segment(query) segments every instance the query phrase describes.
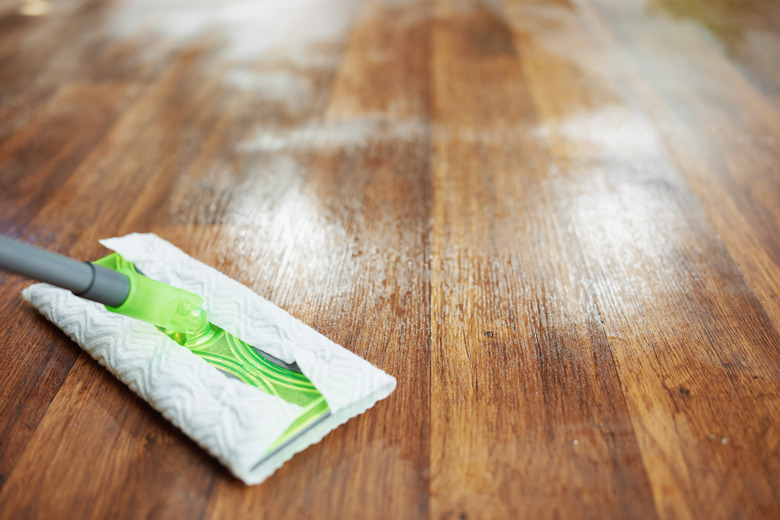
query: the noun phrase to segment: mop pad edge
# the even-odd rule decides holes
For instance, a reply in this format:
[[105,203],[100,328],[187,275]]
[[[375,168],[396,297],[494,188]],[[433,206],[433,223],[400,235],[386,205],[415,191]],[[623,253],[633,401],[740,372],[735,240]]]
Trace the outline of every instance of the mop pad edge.
[[[187,349],[175,343],[148,324],[109,312],[100,305],[77,298],[69,292],[44,284],[36,284],[22,291],[24,298],[127,386],[247,484],[259,484],[295,454],[318,442],[332,430],[370,408],[394,391],[396,380],[371,364],[332,342],[312,329],[301,331],[296,328],[307,326],[290,317],[294,337],[315,338],[316,346],[306,345],[300,358],[313,358],[315,362],[332,359],[356,365],[364,378],[345,395],[342,388],[330,386],[328,392],[337,405],[330,416],[268,457],[264,457],[267,449],[286,429],[300,412],[300,407],[226,376]],[[150,242],[180,251],[155,235],[142,235],[140,240]],[[250,298],[259,298],[260,307],[274,305],[251,292]],[[222,283],[226,279],[235,284],[239,284],[212,269]],[[281,341],[288,347],[291,340],[288,336]],[[330,405],[329,395],[323,392]],[[256,312],[258,304],[250,308]]]

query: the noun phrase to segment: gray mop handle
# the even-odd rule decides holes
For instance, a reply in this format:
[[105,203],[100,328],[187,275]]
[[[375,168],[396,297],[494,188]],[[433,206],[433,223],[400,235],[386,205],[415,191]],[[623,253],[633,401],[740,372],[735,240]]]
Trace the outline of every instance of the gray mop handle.
[[126,300],[130,290],[130,281],[126,275],[101,266],[79,261],[0,235],[0,268],[20,275],[70,290],[76,295],[112,307],[118,307]]

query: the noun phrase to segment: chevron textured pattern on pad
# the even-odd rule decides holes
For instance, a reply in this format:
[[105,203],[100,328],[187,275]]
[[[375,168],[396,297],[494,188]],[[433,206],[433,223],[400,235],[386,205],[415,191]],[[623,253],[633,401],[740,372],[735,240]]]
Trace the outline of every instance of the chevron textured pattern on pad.
[[332,415],[267,459],[267,450],[301,412],[299,407],[225,375],[148,324],[110,312],[100,305],[77,297],[67,291],[44,284],[33,285],[23,292],[24,298],[119,379],[245,482],[252,485],[261,482],[294,454],[317,442],[334,428],[371,407],[395,388],[395,379],[326,338],[237,282],[193,259],[156,235],[135,235],[103,242],[134,263],[151,278],[198,293],[206,299],[206,309],[212,322],[253,345],[289,362],[294,360],[325,397],[331,408]]
[[212,322],[250,344],[288,363],[295,361],[303,372],[324,396],[333,412],[375,393],[388,395],[395,386],[395,380],[356,355],[339,346],[238,282],[194,259],[166,241],[153,234],[132,234],[124,237],[104,240],[100,243],[131,261],[145,274],[164,283],[189,290],[203,297],[205,308]]

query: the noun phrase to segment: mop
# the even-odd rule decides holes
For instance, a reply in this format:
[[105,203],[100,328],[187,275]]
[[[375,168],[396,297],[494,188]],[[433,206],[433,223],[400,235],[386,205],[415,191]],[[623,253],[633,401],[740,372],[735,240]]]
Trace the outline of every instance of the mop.
[[114,252],[92,263],[80,262],[0,235],[0,268],[43,282],[24,289],[23,297],[130,388],[247,484],[261,483],[294,454],[321,440],[326,434],[389,395],[397,385],[395,379],[349,351],[331,341],[234,280],[196,260],[154,234],[133,234],[100,242]]

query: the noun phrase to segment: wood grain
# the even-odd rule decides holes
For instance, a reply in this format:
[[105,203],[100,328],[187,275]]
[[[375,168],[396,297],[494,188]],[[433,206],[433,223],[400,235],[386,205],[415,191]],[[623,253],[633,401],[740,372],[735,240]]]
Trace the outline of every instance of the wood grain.
[[775,518],[780,516],[780,62],[780,6],[775,2],[500,0],[344,1],[162,3],[133,0],[54,2],[43,16],[25,16],[21,1],[0,3],[0,232],[85,260],[103,255],[98,238],[152,231],[257,291],[333,340],[397,377],[400,385],[389,398],[296,456],[261,486],[246,487],[25,304],[18,294],[28,282],[0,271],[0,518]]

